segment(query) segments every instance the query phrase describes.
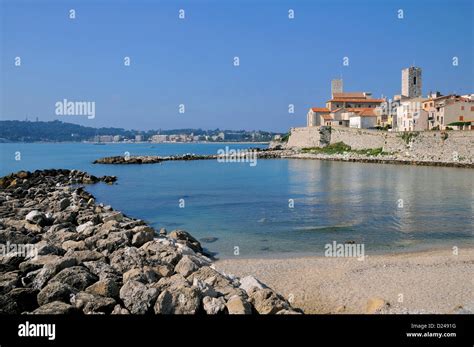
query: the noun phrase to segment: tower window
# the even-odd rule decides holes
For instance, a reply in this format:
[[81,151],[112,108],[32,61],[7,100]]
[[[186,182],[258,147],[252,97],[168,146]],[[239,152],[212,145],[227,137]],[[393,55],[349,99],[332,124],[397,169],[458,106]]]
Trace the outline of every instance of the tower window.
[[413,81],[414,85],[416,85],[416,76],[414,76]]

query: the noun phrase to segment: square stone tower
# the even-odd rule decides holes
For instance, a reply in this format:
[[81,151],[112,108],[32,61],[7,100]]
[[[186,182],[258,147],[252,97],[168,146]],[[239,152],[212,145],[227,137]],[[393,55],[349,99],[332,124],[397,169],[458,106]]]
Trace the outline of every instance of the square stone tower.
[[331,96],[333,99],[334,93],[342,93],[343,91],[343,80],[341,79],[333,79],[331,82]]
[[402,83],[401,88],[402,86],[401,94],[406,97],[412,98],[417,97],[422,97],[422,69],[418,67],[411,66],[402,70]]

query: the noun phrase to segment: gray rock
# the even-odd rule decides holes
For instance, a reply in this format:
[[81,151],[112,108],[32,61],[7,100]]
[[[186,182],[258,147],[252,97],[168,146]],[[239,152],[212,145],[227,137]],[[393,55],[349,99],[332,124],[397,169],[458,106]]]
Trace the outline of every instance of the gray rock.
[[189,276],[192,273],[198,270],[199,268],[192,260],[189,256],[185,255],[181,259],[175,267],[175,272],[179,273],[185,277]]
[[254,288],[260,289],[269,288],[266,286],[253,276],[247,276],[240,279],[240,288],[244,290],[249,294],[250,291]]
[[217,314],[224,311],[226,307],[226,303],[223,297],[215,298],[207,296],[203,298],[203,306],[206,313],[210,315]]
[[59,255],[61,256],[65,254],[65,253],[64,249],[60,248],[46,242],[47,241],[42,241],[40,242],[35,244],[35,245],[38,257],[39,256],[52,254],[53,255]]
[[[14,301],[18,306],[19,312],[27,312],[32,311],[38,307],[37,296],[39,291],[31,288],[15,288],[8,292],[7,297]],[[0,303],[0,307],[2,306]]]
[[66,254],[65,256],[73,258],[75,258],[78,265],[79,264],[93,261],[104,260],[105,256],[101,253],[96,251],[88,250],[80,250],[72,251],[74,250],[69,250]]
[[76,266],[68,268],[61,271],[50,280],[52,282],[58,282],[62,283],[67,284],[81,291],[83,290],[95,282],[98,281],[98,277],[90,272],[86,267],[80,266]]
[[167,289],[171,289],[171,290],[184,287],[190,287],[190,283],[181,275],[180,274],[176,274],[170,277],[165,277],[161,278],[158,282],[152,285],[155,288],[159,289],[160,292],[165,290]]
[[33,210],[26,215],[25,220],[33,224],[41,225],[41,226],[45,225],[47,220],[46,215],[42,212],[37,210]]
[[214,288],[212,286],[205,282],[196,278],[194,278],[193,282],[193,286],[197,288],[199,290],[203,297],[210,297],[214,298],[218,296],[218,294]]
[[132,245],[136,247],[140,247],[145,244],[145,243],[153,240],[154,238],[155,233],[153,229],[148,227],[142,226],[140,226],[133,229],[132,232],[136,229],[140,228],[143,229],[133,234],[132,241]]
[[126,308],[133,314],[144,314],[148,313],[152,309],[157,297],[159,293],[156,288],[150,288],[140,282],[131,280],[124,284],[120,290],[120,296]]
[[55,314],[62,314],[60,315],[71,314],[76,313],[77,311],[73,306],[59,301],[55,301],[42,306],[38,308],[31,313],[36,314],[44,315]]
[[196,314],[200,307],[200,297],[199,292],[196,288],[180,287],[182,288],[167,289],[160,294],[157,299],[154,308],[155,314]]
[[86,292],[91,294],[104,296],[114,298],[118,298],[119,296],[119,288],[117,284],[114,280],[110,279],[103,279],[105,280],[100,280],[97,282],[86,288]]
[[8,253],[4,255],[0,255],[0,271],[12,271],[17,269],[20,263],[22,263],[25,258],[22,253],[16,252],[8,252]]
[[83,263],[84,266],[88,268],[90,272],[99,277],[100,280],[110,279],[116,281],[117,283],[121,281],[122,280],[122,276],[110,265],[102,261],[88,261]]
[[83,250],[86,248],[85,243],[84,241],[80,241],[68,240],[62,243],[61,248],[62,248],[67,251],[68,250]]
[[64,198],[60,200],[58,204],[58,208],[61,212],[62,211],[67,208],[70,204],[70,200],[68,198]]
[[51,302],[57,301],[61,301],[66,303],[70,303],[69,302],[71,295],[77,293],[77,290],[70,286],[70,285],[57,282],[53,282],[48,284],[38,293],[37,297],[38,305],[42,306]]
[[118,232],[111,232],[106,239],[101,239],[96,242],[96,246],[98,251],[106,250],[109,252],[113,252],[125,246],[130,245],[129,233],[124,231]]
[[135,281],[137,281],[143,283],[147,283],[147,281],[143,272],[142,269],[138,268],[134,268],[129,270],[123,274],[123,283],[125,283],[132,280]]
[[188,281],[192,282],[196,279],[200,280],[214,287],[215,290],[223,295],[227,295],[230,294],[235,295],[240,293],[235,292],[238,288],[234,287],[229,279],[217,271],[207,266],[203,266],[187,277]]
[[103,216],[102,217],[103,222],[106,223],[110,221],[117,221],[119,222],[123,220],[123,215],[121,212],[113,211],[115,212],[108,213]]
[[263,314],[275,314],[282,310],[289,309],[290,305],[284,299],[269,288],[263,289],[258,289],[254,287],[249,294],[249,300],[256,309],[258,313]]
[[142,257],[138,249],[134,247],[123,247],[112,253],[110,257],[110,264],[114,269],[120,273],[123,273],[133,268],[141,268],[144,264]]
[[0,273],[0,294],[5,294],[7,293],[18,285],[20,280],[19,273],[18,271],[11,271],[4,273]]
[[169,237],[178,241],[179,242],[183,243],[192,249],[196,252],[198,252],[202,253],[202,249],[201,245],[198,240],[197,240],[187,232],[183,230],[173,230],[169,235]]
[[92,221],[88,221],[88,222],[81,224],[76,227],[76,232],[88,235],[89,236],[91,235],[90,231],[94,231],[95,229],[94,224]]
[[251,305],[240,296],[236,295],[234,295],[227,301],[226,306],[229,314],[251,314],[252,310]]
[[90,314],[103,313],[110,314],[113,310],[116,304],[116,302],[113,298],[96,295],[89,293],[83,292],[79,292],[72,298],[71,303],[78,309],[82,310],[86,314]]
[[125,314],[130,314],[130,313],[127,309],[123,307],[119,304],[117,304],[114,308],[111,314],[116,314],[120,315]]

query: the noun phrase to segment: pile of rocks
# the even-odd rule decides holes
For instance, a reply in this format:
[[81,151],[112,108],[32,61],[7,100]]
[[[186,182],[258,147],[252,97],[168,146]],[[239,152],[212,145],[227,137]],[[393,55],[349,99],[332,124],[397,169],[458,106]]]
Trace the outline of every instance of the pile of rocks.
[[205,255],[199,242],[184,230],[175,230],[168,234],[162,230],[158,236],[154,229],[141,220],[130,218],[108,206],[96,204],[93,196],[77,184],[101,182],[112,183],[117,178],[106,176],[99,178],[77,170],[44,170],[31,173],[23,171],[0,178],[0,252],[0,308],[0,313],[7,314],[29,313],[38,314],[67,314],[71,313],[102,314],[278,314],[299,313],[281,296],[251,276],[240,279],[234,276],[216,271],[210,258]]
[[[219,158],[224,158],[227,156],[214,154],[208,155],[200,155],[189,153],[188,154],[165,156],[144,155],[124,156],[117,156],[105,157],[94,160],[92,164],[149,164],[160,163],[166,161],[181,161],[204,160],[216,160]],[[250,148],[246,150],[260,159],[270,159],[281,158],[284,154],[288,155],[294,152],[291,150],[270,149]],[[240,155],[244,156],[246,152],[245,151]]]
[[93,164],[148,164],[159,163],[165,161],[180,161],[201,160],[216,159],[218,155],[206,155],[186,154],[181,155],[167,156],[142,155],[132,156],[127,155],[123,156],[116,156],[100,158],[94,161]]

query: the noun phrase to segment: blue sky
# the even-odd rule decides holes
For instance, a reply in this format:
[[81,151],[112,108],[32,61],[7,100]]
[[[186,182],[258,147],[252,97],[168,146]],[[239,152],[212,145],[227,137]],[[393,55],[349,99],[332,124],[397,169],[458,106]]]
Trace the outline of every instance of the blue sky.
[[[474,92],[473,49],[473,1],[435,1],[256,1],[233,0],[223,1],[46,1],[0,0],[1,119],[56,119],[91,126],[111,126],[137,129],[208,128],[285,131],[290,127],[304,125],[307,109],[312,106],[323,106],[330,95],[330,80],[343,76],[345,91],[371,91],[375,97],[400,93],[401,68],[414,64],[423,68],[423,93],[433,90],[462,94]],[[65,98],[74,101],[95,101],[97,116],[93,120],[83,116],[56,116],[54,103]],[[131,57],[131,67],[123,66],[124,56]],[[178,9],[185,9],[186,19],[178,19]],[[288,9],[295,10],[295,19],[288,20]],[[288,114],[288,104],[295,104],[295,114]],[[21,67],[14,67],[14,58],[21,57]],[[71,8],[76,10],[76,20],[68,17]],[[233,66],[233,56],[239,56],[240,66]],[[459,66],[452,66],[452,57],[459,57]],[[185,114],[178,113],[179,104],[185,104]],[[397,19],[398,9],[403,9],[404,19]],[[342,64],[344,56],[349,57],[349,67]]]

